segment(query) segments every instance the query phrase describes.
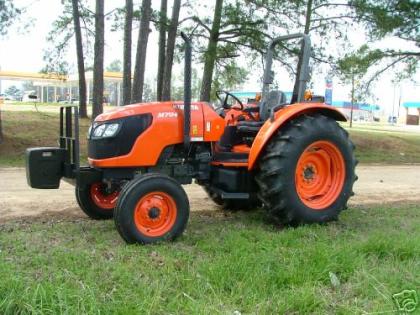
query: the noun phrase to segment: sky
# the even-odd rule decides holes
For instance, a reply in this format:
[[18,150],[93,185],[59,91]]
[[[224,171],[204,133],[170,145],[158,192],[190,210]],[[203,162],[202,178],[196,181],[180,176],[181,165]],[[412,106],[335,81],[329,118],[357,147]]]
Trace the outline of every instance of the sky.
[[[3,70],[37,72],[46,65],[43,59],[44,50],[47,46],[46,38],[56,17],[60,15],[62,9],[61,0],[13,0],[14,4],[18,7],[26,7],[28,13],[23,17],[34,21],[27,31],[22,31],[13,26],[6,38],[0,38],[0,68]],[[416,83],[405,81],[394,86],[391,73],[387,73],[375,85],[373,91],[374,98],[370,102],[379,104],[388,112],[392,112],[392,106],[399,102],[400,94],[402,101],[420,101],[420,72],[414,77]],[[122,38],[122,31],[112,33],[109,29],[111,22],[106,21],[107,30],[105,36],[106,43],[105,50],[105,66],[117,59],[122,60],[123,43]],[[145,75],[147,79],[152,85],[157,71],[157,61],[158,35],[156,31],[151,31],[149,39]],[[337,78],[333,78],[334,85],[333,100],[349,100],[350,86],[344,84]],[[361,29],[354,28],[349,40],[349,49],[355,49],[367,41]],[[314,83],[313,92],[319,95],[323,95],[325,87],[325,74],[322,73],[313,78]],[[283,79],[280,87],[285,90],[291,90],[292,83],[287,76],[285,70],[277,68],[277,75]],[[405,43],[389,37],[376,45],[381,46],[404,47]],[[255,77],[250,76],[243,86],[243,90],[259,90],[260,88]],[[105,12],[124,5],[125,0],[105,1]],[[73,42],[66,57],[70,64],[76,64],[76,56]],[[17,81],[3,81],[1,87],[3,92],[9,85],[16,85]],[[175,75],[182,76],[182,69],[181,65],[175,65],[174,70]],[[160,0],[152,0],[152,6],[158,11]],[[133,33],[133,42],[137,39],[138,30],[136,28]],[[192,65],[198,68],[201,74],[201,65]],[[133,58],[135,55],[135,44],[133,50]],[[140,1],[134,1],[136,5]]]

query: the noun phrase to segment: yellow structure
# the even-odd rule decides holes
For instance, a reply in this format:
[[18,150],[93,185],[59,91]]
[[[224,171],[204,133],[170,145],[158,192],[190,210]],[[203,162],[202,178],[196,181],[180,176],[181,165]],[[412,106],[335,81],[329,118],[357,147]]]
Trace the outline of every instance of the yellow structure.
[[[36,73],[26,72],[8,71],[0,70],[0,82],[3,80],[32,81],[34,86],[39,87],[39,95],[38,96],[41,102],[49,102],[50,96],[48,87],[54,87],[53,97],[53,101],[58,100],[58,94],[62,98],[73,100],[74,92],[78,90],[78,75],[62,75],[54,73]],[[118,106],[121,104],[121,84],[123,76],[122,72],[108,72],[104,71],[104,81],[109,87],[110,83],[114,85],[114,89],[103,92],[107,96],[113,95],[114,102],[111,102]],[[87,88],[87,99],[89,103],[92,83],[93,81],[93,72],[90,72],[85,73]],[[56,91],[59,87],[60,92]],[[44,95],[44,90],[47,92]]]

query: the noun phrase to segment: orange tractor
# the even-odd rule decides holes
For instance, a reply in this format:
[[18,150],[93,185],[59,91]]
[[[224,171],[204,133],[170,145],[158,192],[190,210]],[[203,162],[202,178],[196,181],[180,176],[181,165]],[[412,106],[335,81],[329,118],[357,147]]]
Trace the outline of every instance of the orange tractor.
[[[195,182],[203,187],[213,201],[227,208],[263,207],[277,223],[292,225],[304,223],[320,223],[337,219],[352,194],[356,163],[351,142],[346,131],[335,121],[345,121],[343,114],[331,107],[324,104],[322,99],[304,100],[304,94],[309,75],[310,38],[302,33],[278,37],[272,41],[267,51],[261,101],[251,106],[243,103],[235,95],[220,91],[216,94],[223,105],[216,110],[206,102],[191,102],[191,43],[188,37],[181,34],[186,44],[184,102],[143,103],[125,106],[98,116],[93,123],[88,133],[88,154],[89,166],[79,166],[79,128],[77,107],[69,106],[60,108],[60,147],[27,149],[27,177],[30,187],[42,189],[57,189],[61,179],[74,183],[78,205],[92,219],[114,218],[117,230],[126,242],[143,244],[175,239],[186,227],[190,211],[188,198],[181,185]],[[275,46],[283,40],[302,38],[302,65],[297,77],[298,83],[290,102],[286,101],[284,92],[269,90],[273,80],[272,63]]]

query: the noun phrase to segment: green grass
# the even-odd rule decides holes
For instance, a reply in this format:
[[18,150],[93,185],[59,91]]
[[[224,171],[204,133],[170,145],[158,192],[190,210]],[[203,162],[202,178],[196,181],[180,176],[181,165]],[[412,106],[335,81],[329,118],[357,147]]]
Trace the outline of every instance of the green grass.
[[[24,166],[24,153],[27,147],[48,146],[56,146],[58,134],[58,115],[54,113],[40,113],[32,111],[2,111],[3,130],[5,137],[4,143],[0,145],[0,166]],[[350,130],[350,135],[356,146],[356,155],[361,163],[387,163],[391,164],[412,163],[420,163],[420,134],[382,131],[384,132],[361,130]],[[82,161],[86,161],[86,133],[91,120],[87,119],[81,121],[81,143]]]
[[[51,146],[57,146],[59,134],[59,118],[58,114],[52,113],[41,113],[30,111],[1,111],[2,118],[4,141],[0,146],[0,166],[9,166],[20,167],[24,166],[24,157],[26,148],[32,147]],[[87,118],[81,121],[80,137],[82,158],[86,159],[86,136],[88,127],[91,122]]]
[[350,130],[350,136],[356,147],[356,156],[361,163],[386,163],[390,164],[413,163],[420,163],[420,134],[395,132],[390,132]]
[[[112,221],[93,221],[81,219],[66,219],[48,218],[6,223],[0,226],[0,314],[233,314],[235,310],[245,314],[358,314],[373,312],[395,312],[392,295],[406,289],[414,289],[420,294],[420,214],[418,206],[405,205],[396,208],[381,206],[369,208],[354,208],[344,212],[339,222],[326,225],[316,225],[285,229],[277,229],[262,221],[261,212],[224,215],[220,212],[193,212],[186,233],[176,242],[150,246],[126,245],[117,234]],[[341,283],[337,286],[332,285],[329,273],[335,273]]]

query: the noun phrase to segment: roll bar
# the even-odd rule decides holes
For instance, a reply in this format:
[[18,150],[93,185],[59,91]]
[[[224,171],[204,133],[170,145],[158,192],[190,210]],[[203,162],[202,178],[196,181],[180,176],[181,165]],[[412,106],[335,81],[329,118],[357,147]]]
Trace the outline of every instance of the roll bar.
[[280,42],[298,38],[302,38],[302,47],[303,51],[301,67],[296,79],[299,83],[298,86],[298,96],[297,101],[299,102],[303,100],[307,82],[309,81],[309,61],[311,49],[311,45],[310,38],[307,34],[297,33],[288,35],[280,36],[272,40],[269,45],[265,60],[265,68],[263,80],[262,100],[263,102],[267,100],[269,90],[269,86],[273,81],[273,75],[271,71],[274,53],[275,48]]
[[190,133],[191,111],[191,70],[192,48],[192,43],[190,38],[183,32],[181,32],[181,36],[185,43],[185,54],[184,77],[184,149],[187,155],[188,153],[191,139],[190,138]]

